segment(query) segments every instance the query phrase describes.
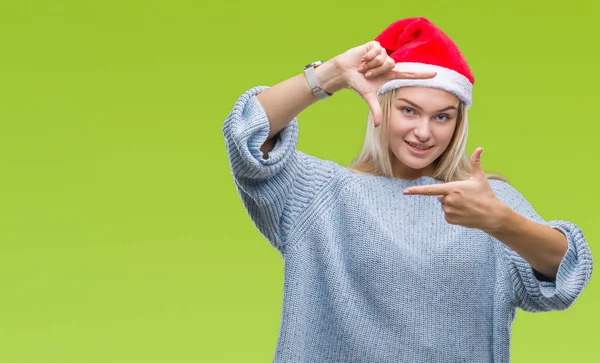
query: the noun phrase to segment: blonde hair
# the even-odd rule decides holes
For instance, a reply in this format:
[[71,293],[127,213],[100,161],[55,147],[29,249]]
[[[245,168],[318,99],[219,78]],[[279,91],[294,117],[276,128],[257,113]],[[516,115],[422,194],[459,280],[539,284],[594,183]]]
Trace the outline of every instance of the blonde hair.
[[[388,130],[390,117],[397,90],[393,90],[377,97],[382,109],[382,122],[376,129],[373,124],[372,114],[370,114],[367,121],[367,128],[363,147],[359,155],[348,167],[352,171],[359,173],[390,177],[393,177],[392,166],[393,155],[390,151],[389,146]],[[446,150],[434,161],[435,167],[433,178],[445,182],[465,180],[470,178],[472,169],[469,157],[466,152],[466,147],[468,132],[468,118],[465,104],[461,101],[459,105],[456,127],[451,140]],[[509,182],[506,178],[498,174],[485,174],[490,179],[497,179]]]

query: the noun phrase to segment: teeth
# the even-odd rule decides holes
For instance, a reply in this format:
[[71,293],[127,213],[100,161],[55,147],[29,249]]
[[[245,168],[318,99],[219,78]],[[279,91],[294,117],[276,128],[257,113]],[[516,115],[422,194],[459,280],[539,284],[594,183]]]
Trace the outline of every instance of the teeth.
[[421,150],[426,150],[430,148],[431,147],[424,147],[418,146],[412,143],[408,142],[410,146],[412,146],[414,148]]

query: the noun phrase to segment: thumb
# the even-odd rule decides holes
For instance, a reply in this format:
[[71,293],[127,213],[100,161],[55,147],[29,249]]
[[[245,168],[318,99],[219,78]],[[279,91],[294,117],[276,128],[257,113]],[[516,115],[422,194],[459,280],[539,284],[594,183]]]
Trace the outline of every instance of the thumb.
[[367,93],[362,96],[363,98],[367,103],[370,109],[373,119],[374,125],[375,127],[379,126],[382,120],[382,112],[381,107],[377,98],[375,94],[373,93]]
[[483,148],[479,147],[474,151],[471,157],[472,176],[477,177],[485,177],[485,173],[483,170],[481,163],[481,155],[483,151]]

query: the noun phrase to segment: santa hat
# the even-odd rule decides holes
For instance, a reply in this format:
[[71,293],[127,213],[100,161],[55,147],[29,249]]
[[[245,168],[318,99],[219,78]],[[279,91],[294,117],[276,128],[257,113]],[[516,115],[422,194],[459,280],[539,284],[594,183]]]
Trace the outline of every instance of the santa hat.
[[384,84],[378,93],[382,94],[401,87],[412,86],[425,86],[445,90],[455,95],[466,104],[467,109],[472,105],[472,89],[474,82],[474,78],[465,59],[456,44],[444,33],[426,18],[407,18],[395,22],[386,28],[380,35],[375,38],[386,51],[388,55],[397,63],[395,68],[407,71],[433,71],[437,73],[435,77],[421,80],[401,79],[393,80]]

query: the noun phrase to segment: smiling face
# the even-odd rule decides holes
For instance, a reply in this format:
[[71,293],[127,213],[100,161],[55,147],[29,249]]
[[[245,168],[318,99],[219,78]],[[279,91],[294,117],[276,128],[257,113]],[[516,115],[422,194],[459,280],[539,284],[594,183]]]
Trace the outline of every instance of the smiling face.
[[433,162],[444,152],[450,143],[456,127],[459,114],[458,110],[460,101],[456,96],[446,91],[425,87],[404,87],[397,90],[395,98],[392,102],[389,121],[389,147],[392,154],[392,167],[394,176],[406,179],[412,179],[422,176],[432,176],[435,169]]

